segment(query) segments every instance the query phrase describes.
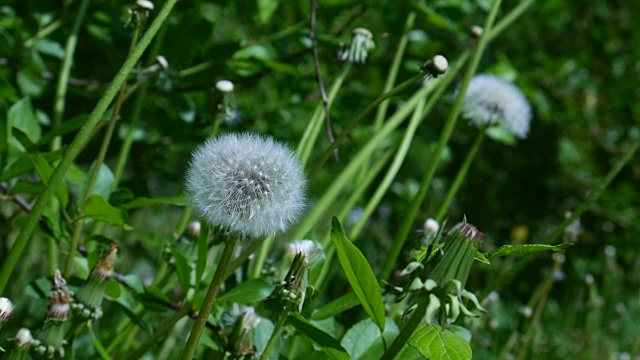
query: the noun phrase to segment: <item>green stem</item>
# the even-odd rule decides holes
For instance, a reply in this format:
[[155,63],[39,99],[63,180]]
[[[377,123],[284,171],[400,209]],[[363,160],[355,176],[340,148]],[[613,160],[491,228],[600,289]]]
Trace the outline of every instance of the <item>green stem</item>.
[[402,329],[400,333],[382,356],[381,360],[393,360],[395,357],[402,349],[414,332],[424,317],[428,304],[428,294],[421,292],[418,296],[418,300],[417,307],[406,324]]
[[[52,22],[40,30],[35,34],[24,42],[24,48],[30,48],[34,45],[40,40],[45,38],[56,30],[61,27],[64,22],[63,19],[59,19]],[[80,11],[76,17],[76,23],[80,16]],[[65,57],[67,54],[65,50]],[[78,32],[73,32],[76,34]],[[69,44],[67,41],[67,45]]]
[[[98,178],[99,173],[107,153],[115,127],[122,105],[127,85],[125,80],[121,86],[115,103],[112,112],[109,124],[104,136],[98,155],[91,168],[85,194],[78,212],[77,220],[75,224],[72,238],[70,242],[68,253],[64,269],[64,277],[69,278],[72,272],[75,252],[80,242],[80,238],[84,227],[84,221],[80,218],[83,216],[86,203],[92,193]],[[136,46],[141,26],[139,24],[135,29],[131,41],[128,56],[132,54]]]
[[86,123],[78,133],[53,172],[46,188],[38,198],[25,222],[21,231],[9,252],[0,272],[0,292],[2,294],[35,228],[42,213],[51,200],[56,189],[62,180],[68,168],[90,139],[91,135],[111,102],[115,97],[120,87],[125,81],[140,57],[148,46],[162,24],[168,16],[171,10],[178,0],[167,0],[148,30],[142,38],[133,53],[125,61],[123,65],[114,78],[110,86],[89,116]]
[[444,200],[439,209],[435,218],[438,223],[441,223],[450,206],[453,199],[461,186],[472,163],[485,137],[486,133],[483,128],[479,133],[456,176],[446,195]]
[[417,128],[423,118],[422,114],[425,106],[426,98],[421,98],[415,109],[412,117],[406,130],[399,149],[390,168],[387,171],[384,178],[377,188],[374,194],[369,200],[358,221],[351,231],[350,235],[352,239],[357,238],[364,225],[378,205],[392,183],[405,159],[415,134]]
[[281,331],[283,327],[286,322],[290,309],[288,307],[284,309],[281,313],[270,337],[266,345],[264,350],[261,355],[260,360],[264,360],[268,359],[270,354],[274,347]]
[[317,174],[324,164],[332,155],[337,146],[345,140],[352,130],[374,110],[378,107],[380,103],[394,95],[410,87],[415,84],[424,77],[424,73],[419,73],[394,88],[388,92],[384,93],[377,98],[361,113],[336,137],[334,142],[327,148],[311,171],[309,177],[311,180]]
[[193,359],[196,349],[210,313],[213,307],[216,296],[220,286],[223,281],[232,258],[239,238],[233,234],[228,240],[221,255],[219,263],[213,278],[198,314],[188,339],[182,355],[182,360],[188,360]]
[[134,360],[134,359],[138,359],[144,355],[150,348],[158,343],[160,339],[171,331],[176,323],[189,313],[191,308],[191,304],[183,304],[182,308],[177,312],[169,319],[150,337],[143,343],[130,355],[127,358]]
[[384,279],[388,278],[401,252],[420,207],[430,186],[438,166],[442,153],[452,134],[461,108],[463,99],[470,81],[476,71],[482,54],[488,42],[488,36],[491,32],[491,28],[497,14],[501,0],[495,0],[484,25],[484,33],[480,38],[471,58],[469,66],[463,78],[457,98],[450,112],[436,148],[434,152],[431,156],[431,160],[425,173],[420,183],[420,187],[409,208],[397,233],[390,251],[383,263],[380,278]]
[[252,271],[249,272],[249,278],[260,278],[263,266],[267,258],[270,253],[270,250],[274,243],[275,239],[272,235],[263,241],[260,247],[260,250],[257,257],[256,256],[256,261],[252,265]]

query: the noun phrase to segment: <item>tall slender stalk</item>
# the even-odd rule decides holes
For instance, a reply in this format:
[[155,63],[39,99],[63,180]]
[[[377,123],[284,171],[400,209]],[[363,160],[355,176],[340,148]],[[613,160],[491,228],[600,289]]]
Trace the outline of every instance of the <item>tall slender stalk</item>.
[[77,157],[89,140],[95,128],[131,71],[157,32],[161,25],[167,18],[171,10],[178,0],[168,0],[159,11],[158,15],[139,42],[132,54],[127,58],[103,96],[89,116],[86,123],[78,133],[53,172],[45,189],[38,198],[21,231],[9,252],[0,272],[0,293],[3,292],[35,228],[42,213],[51,200],[56,189],[62,180],[67,170],[73,161]]
[[182,356],[182,360],[188,360],[193,359],[198,344],[206,324],[209,315],[213,307],[218,290],[224,279],[235,250],[238,240],[238,236],[232,235],[227,241],[225,245],[211,283],[206,294],[184,349]]
[[420,208],[433,179],[443,151],[451,136],[457,120],[468,85],[477,68],[482,54],[488,42],[488,38],[494,21],[500,6],[501,0],[494,0],[490,11],[484,25],[484,33],[480,38],[473,53],[468,67],[461,84],[458,96],[449,114],[435,150],[431,156],[431,160],[420,183],[420,187],[409,208],[398,231],[397,232],[388,256],[385,259],[382,266],[380,277],[386,279],[390,274],[399,256]]
[[454,197],[461,186],[472,163],[485,137],[486,133],[484,129],[481,129],[477,136],[475,141],[468,153],[453,182],[449,188],[444,200],[439,209],[435,218],[438,223],[441,223],[448,210]]

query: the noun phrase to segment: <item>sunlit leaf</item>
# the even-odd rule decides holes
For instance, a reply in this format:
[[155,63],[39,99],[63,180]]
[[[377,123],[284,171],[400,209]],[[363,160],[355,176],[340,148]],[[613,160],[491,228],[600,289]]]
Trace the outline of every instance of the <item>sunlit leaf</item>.
[[472,358],[472,351],[470,345],[463,338],[448,330],[444,330],[440,327],[436,325],[429,326],[423,322],[416,330],[407,343],[411,347],[415,349],[427,359],[452,360],[468,360]]

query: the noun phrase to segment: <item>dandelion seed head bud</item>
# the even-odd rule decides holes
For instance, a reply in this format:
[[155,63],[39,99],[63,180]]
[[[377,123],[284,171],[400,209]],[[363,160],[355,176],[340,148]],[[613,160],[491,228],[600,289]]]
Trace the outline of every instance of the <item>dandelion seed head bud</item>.
[[221,80],[217,82],[216,82],[215,86],[218,91],[225,93],[229,93],[234,91],[234,83],[228,80]]
[[481,74],[473,77],[468,87],[463,103],[461,112],[463,117],[469,120],[471,124],[481,127],[495,125],[499,125],[511,133],[516,137],[521,139],[526,138],[529,131],[531,118],[531,109],[529,104],[520,90],[513,84],[499,78],[493,75],[485,74]]
[[136,3],[137,6],[141,8],[149,11],[154,9],[154,5],[151,1],[147,0],[137,0]]
[[433,234],[439,233],[438,232],[440,228],[439,224],[436,220],[432,218],[428,218],[425,222],[424,224],[424,228],[425,232]]
[[470,28],[470,33],[473,37],[478,38],[480,38],[482,35],[484,31],[482,27],[477,25],[475,25]]
[[426,62],[421,66],[421,70],[429,74],[434,77],[436,77],[443,74],[447,71],[448,67],[448,60],[444,56],[440,55],[436,55],[431,59]]
[[157,55],[155,58],[157,64],[160,65],[161,68],[166,71],[169,67],[169,64],[167,60],[164,56],[160,55]]
[[526,318],[530,318],[531,317],[533,313],[533,309],[531,307],[527,306],[523,306],[521,307],[520,307],[519,311],[522,316]]
[[304,194],[306,183],[301,165],[291,150],[271,138],[247,133],[243,134],[229,134],[209,140],[195,150],[187,174],[186,184],[194,209],[211,225],[225,227],[235,233],[248,237],[270,236],[279,231],[286,231],[290,224],[296,220],[304,205]]
[[113,274],[118,249],[116,245],[112,244],[109,250],[103,254],[96,264],[92,272],[93,276],[103,281],[110,279]]
[[57,268],[54,272],[53,283],[50,295],[50,303],[48,313],[48,320],[58,321],[62,321],[66,320],[69,313],[72,298],[65,280]]
[[190,238],[195,239],[199,238],[199,237],[201,233],[201,222],[199,221],[193,221],[188,224],[188,225],[186,230],[187,234]]
[[585,282],[588,286],[592,286],[595,282],[595,281],[594,277],[590,274],[587,274],[585,277]]
[[15,337],[11,339],[15,342],[18,347],[25,348],[29,346],[34,340],[29,329],[25,328],[21,328],[18,332]]
[[0,299],[0,325],[6,322],[12,315],[14,310],[14,305],[8,298],[2,297]]

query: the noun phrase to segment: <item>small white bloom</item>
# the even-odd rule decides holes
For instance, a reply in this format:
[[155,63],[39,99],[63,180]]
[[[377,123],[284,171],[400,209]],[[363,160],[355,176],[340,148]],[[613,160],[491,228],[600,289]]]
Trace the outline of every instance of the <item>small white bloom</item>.
[[271,138],[246,133],[224,135],[207,141],[195,150],[188,170],[186,183],[190,198],[195,210],[212,225],[228,227],[231,231],[245,236],[258,237],[272,235],[279,231],[284,231],[298,216],[304,205],[305,181],[301,164],[290,149],[278,143]]
[[34,340],[29,329],[25,328],[21,328],[16,335],[12,340],[20,347],[24,348],[30,345],[33,340]]
[[531,112],[530,106],[526,99],[519,89],[514,85],[493,75],[485,74],[481,74],[473,77],[468,87],[462,106],[462,116],[475,125],[483,127],[493,125],[498,125],[504,128],[519,138],[526,138],[530,128]]
[[438,222],[435,219],[429,218],[425,221],[424,225],[424,229],[426,233],[436,234],[439,230],[439,226]]
[[7,320],[12,316],[14,308],[14,306],[8,298],[2,297],[0,299],[0,324]]
[[151,1],[145,0],[137,0],[136,3],[138,7],[148,10],[152,10],[154,9],[154,5]]
[[221,80],[217,82],[216,83],[216,88],[220,91],[224,93],[229,93],[233,91],[234,91],[234,85],[231,81],[225,80]]
[[365,28],[355,28],[352,33],[352,38],[349,46],[344,46],[339,52],[338,57],[340,61],[348,61],[352,63],[363,64],[366,62],[369,52],[375,48],[375,43],[373,39],[373,35],[371,31]]

